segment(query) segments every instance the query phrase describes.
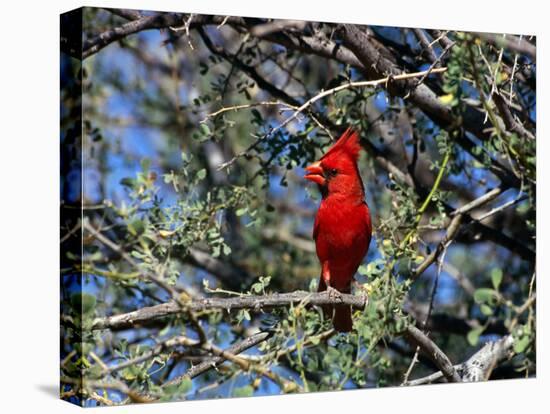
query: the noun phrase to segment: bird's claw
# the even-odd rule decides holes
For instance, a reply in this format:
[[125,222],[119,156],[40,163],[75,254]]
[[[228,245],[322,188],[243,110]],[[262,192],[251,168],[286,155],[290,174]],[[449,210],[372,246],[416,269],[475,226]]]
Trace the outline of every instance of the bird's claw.
[[327,289],[326,289],[329,299],[334,300],[342,300],[342,294],[336,289],[330,286],[327,286]]

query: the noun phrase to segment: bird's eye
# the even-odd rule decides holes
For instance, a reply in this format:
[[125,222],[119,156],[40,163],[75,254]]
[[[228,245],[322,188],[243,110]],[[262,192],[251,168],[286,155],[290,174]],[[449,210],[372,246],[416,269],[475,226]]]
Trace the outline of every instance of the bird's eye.
[[333,168],[329,170],[330,175],[334,176],[337,175],[338,171],[336,168]]

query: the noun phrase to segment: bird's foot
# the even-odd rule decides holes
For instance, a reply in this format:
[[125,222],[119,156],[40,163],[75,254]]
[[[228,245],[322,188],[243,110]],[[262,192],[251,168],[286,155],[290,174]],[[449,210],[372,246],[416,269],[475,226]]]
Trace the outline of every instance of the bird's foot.
[[342,294],[336,289],[330,286],[327,286],[327,289],[326,289],[329,299],[334,300],[342,300]]

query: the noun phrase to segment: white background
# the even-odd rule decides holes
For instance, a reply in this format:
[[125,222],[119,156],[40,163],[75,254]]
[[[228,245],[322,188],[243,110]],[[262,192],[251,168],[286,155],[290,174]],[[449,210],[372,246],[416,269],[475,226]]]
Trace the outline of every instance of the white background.
[[[0,23],[0,92],[2,108],[0,115],[0,242],[0,410],[7,413],[20,412],[56,413],[75,412],[77,408],[57,399],[59,334],[58,321],[58,193],[59,137],[58,120],[59,14],[82,5],[79,1],[36,2],[9,0],[2,5]],[[395,388],[303,395],[160,404],[104,409],[108,412],[180,413],[184,411],[230,413],[256,411],[267,412],[350,412],[363,413],[407,411],[428,413],[489,412],[544,412],[550,399],[547,307],[544,303],[548,290],[547,276],[548,221],[545,217],[549,192],[547,131],[548,123],[541,114],[548,113],[549,46],[548,11],[544,10],[544,1],[471,1],[467,0],[431,1],[359,1],[341,0],[334,2],[287,0],[266,1],[208,0],[166,1],[125,0],[121,1],[97,1],[87,5],[249,16],[286,18],[376,24],[382,25],[537,34],[538,110],[538,251],[537,281],[538,317],[537,380],[511,380],[480,384],[430,386],[402,389]]]

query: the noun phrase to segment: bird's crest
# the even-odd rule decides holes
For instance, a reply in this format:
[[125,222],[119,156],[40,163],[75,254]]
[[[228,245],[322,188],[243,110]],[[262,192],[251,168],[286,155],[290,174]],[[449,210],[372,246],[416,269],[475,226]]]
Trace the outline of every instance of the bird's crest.
[[359,159],[358,158],[359,154],[361,148],[357,131],[349,127],[341,136],[335,144],[323,155],[322,159],[330,155],[335,153],[342,152],[347,154],[355,160]]

